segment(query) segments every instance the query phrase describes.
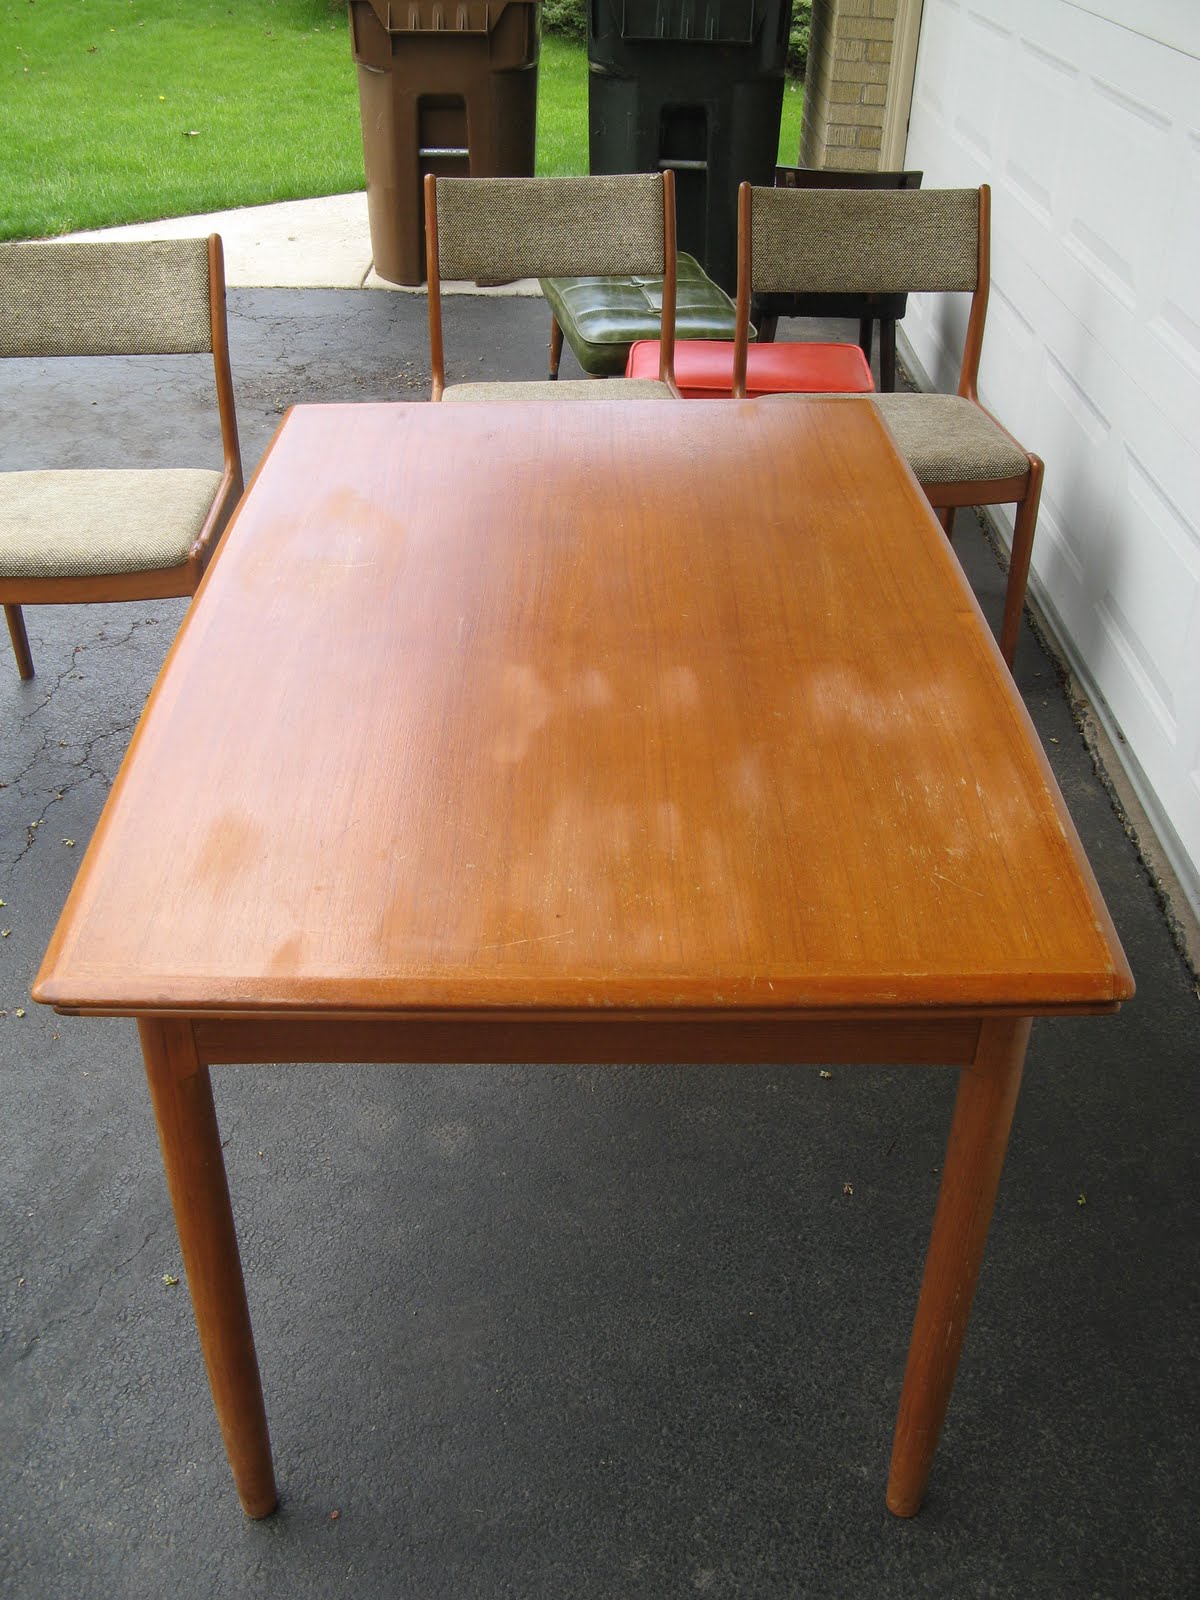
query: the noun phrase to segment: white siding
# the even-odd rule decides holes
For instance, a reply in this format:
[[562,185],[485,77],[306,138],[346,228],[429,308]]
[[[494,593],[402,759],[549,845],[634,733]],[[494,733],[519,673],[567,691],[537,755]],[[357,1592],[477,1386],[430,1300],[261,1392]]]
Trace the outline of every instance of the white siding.
[[[1193,904],[1200,911],[1200,3],[1179,0],[925,0],[905,165],[924,169],[926,186],[993,185],[992,290],[981,372],[981,396],[1023,443],[1046,459],[1046,478],[1034,555],[1034,588],[1085,685],[1126,740],[1130,770]],[[916,297],[902,327],[919,362],[940,388],[954,387],[965,311],[947,298]]]

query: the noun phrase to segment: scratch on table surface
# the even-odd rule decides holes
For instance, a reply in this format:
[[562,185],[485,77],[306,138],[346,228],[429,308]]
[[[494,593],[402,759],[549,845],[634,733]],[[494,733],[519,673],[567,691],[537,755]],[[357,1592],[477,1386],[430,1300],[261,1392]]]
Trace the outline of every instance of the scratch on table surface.
[[935,870],[933,873],[933,877],[947,883],[961,890],[974,894],[980,898],[984,898],[982,891],[976,890],[967,885],[945,875]]
[[499,949],[537,942],[554,941],[564,939],[573,935],[573,929],[539,936],[529,936],[502,942],[490,943],[479,946],[479,950]]

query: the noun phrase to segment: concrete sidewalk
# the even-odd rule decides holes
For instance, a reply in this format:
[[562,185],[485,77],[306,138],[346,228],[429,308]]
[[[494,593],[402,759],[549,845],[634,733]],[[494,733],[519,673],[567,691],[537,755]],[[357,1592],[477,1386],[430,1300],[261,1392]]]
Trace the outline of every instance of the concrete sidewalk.
[[[238,1510],[207,1390],[175,1237],[132,1023],[59,1017],[30,1002],[29,987],[185,602],[27,609],[37,677],[24,685],[0,652],[0,1141],[0,1593],[8,1600],[314,1600],[731,1596],[765,1600],[1003,1600],[1186,1595],[1200,1575],[1200,1302],[1197,997],[1158,900],[1094,762],[1055,664],[1026,627],[1014,674],[1130,956],[1139,992],[1120,1016],[1038,1022],[969,1335],[925,1510],[910,1524],[891,1519],[882,1503],[892,1424],[949,1119],[954,1075],[933,1069],[461,1067],[222,1068],[213,1076],[283,1499],[276,1517],[249,1525]],[[428,341],[422,297],[330,288],[231,288],[231,357],[248,474],[291,402],[428,397]],[[211,463],[216,441],[210,365],[174,358],[0,364],[1,466]],[[542,375],[547,321],[543,304],[466,295],[447,310],[447,352],[480,379]],[[1005,578],[978,527],[963,515],[955,547],[988,617],[997,618]],[[239,212],[250,263],[268,230]],[[304,716],[304,706],[263,705],[262,716]]]
[[[224,245],[227,285],[231,288],[369,288],[424,295],[424,288],[395,285],[374,272],[365,191],[322,198],[299,200],[70,234],[67,238],[85,240],[106,238],[147,239],[192,237],[220,233]],[[536,280],[523,279],[496,289],[480,289],[473,284],[445,283],[443,294],[541,295]]]

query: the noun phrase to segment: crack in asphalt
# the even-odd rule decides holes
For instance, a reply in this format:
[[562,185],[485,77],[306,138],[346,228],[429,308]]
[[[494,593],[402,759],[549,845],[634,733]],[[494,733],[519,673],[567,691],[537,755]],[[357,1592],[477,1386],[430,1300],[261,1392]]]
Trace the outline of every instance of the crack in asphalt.
[[[35,1329],[24,1336],[23,1343],[11,1358],[15,1363],[26,1359],[36,1345],[58,1329],[71,1323],[92,1318],[98,1310],[105,1293],[131,1263],[141,1256],[162,1231],[162,1219],[158,1219],[146,1231],[140,1244],[126,1256],[112,1264],[88,1306],[80,1308],[70,1307],[44,1321]],[[6,1350],[13,1330],[6,1328],[0,1331],[0,1351]],[[70,1272],[58,1287],[69,1287],[76,1274]]]
[[[50,725],[37,729],[32,725],[45,714],[72,676],[78,677],[81,659],[92,652],[106,653],[126,648],[140,630],[159,625],[157,617],[134,618],[122,633],[86,640],[73,646],[67,663],[48,681],[43,678],[44,691],[36,703],[16,710],[16,724],[39,741],[25,761],[4,783],[14,799],[26,800],[53,788],[53,797],[44,799],[36,816],[25,822],[25,844],[14,854],[8,851],[2,859],[7,869],[15,869],[28,855],[37,841],[38,832],[52,811],[82,782],[97,780],[107,789],[111,787],[113,762],[98,767],[93,757],[98,745],[115,738],[127,739],[141,716],[142,704],[130,713],[72,745],[70,741],[57,738],[60,728]],[[60,768],[57,781],[47,782],[43,771],[47,766]]]

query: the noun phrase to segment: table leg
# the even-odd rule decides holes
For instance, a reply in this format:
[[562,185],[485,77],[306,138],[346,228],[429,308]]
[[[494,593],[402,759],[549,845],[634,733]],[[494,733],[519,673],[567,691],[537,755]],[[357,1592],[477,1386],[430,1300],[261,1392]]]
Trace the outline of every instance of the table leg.
[[1031,1022],[1026,1018],[984,1022],[973,1064],[962,1069],[932,1231],[910,1345],[895,1433],[887,1493],[888,1508],[898,1516],[912,1517],[920,1508],[952,1389],[995,1200],[1022,1073]]
[[213,1399],[240,1501],[248,1517],[263,1518],[275,1509],[277,1501],[263,1397],[208,1070],[199,1061],[190,1024],[180,1021],[139,1021],[139,1033],[183,1259]]

